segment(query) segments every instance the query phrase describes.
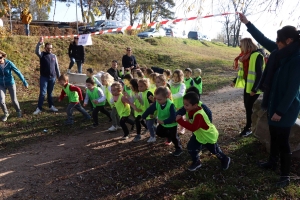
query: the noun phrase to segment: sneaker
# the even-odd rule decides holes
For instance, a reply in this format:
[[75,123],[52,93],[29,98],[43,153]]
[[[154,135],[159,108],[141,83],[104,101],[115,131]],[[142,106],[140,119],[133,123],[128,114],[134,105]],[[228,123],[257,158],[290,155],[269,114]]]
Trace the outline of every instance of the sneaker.
[[113,132],[118,130],[119,129],[113,126],[112,126],[107,130]]
[[127,136],[124,136],[120,139],[122,140],[126,140],[130,137]]
[[156,141],[156,137],[151,137],[146,141],[149,143],[157,142]]
[[230,157],[226,157],[225,159],[221,161],[223,170],[227,170],[229,167],[231,160],[231,158]]
[[3,118],[2,116],[2,121],[5,122],[6,122],[9,115],[7,112],[6,114],[4,114]]
[[17,111],[17,116],[18,118],[22,118],[22,112],[20,110],[18,113]]
[[59,110],[52,105],[50,108],[51,111],[56,112]]
[[74,121],[72,120],[66,120],[65,123],[65,125],[73,125],[74,123]]
[[141,140],[141,136],[140,135],[136,135],[134,139],[133,138],[133,142],[137,142]]
[[70,69],[67,69],[67,72],[68,74],[72,72],[71,71]]
[[151,143],[157,142],[156,141],[156,137],[152,137],[152,139]]
[[194,171],[202,166],[201,162],[202,161],[198,160],[194,162],[188,167],[189,172],[190,171]]
[[122,128],[122,127],[117,125],[116,128],[117,130],[121,130]]
[[33,113],[35,115],[36,115],[42,112],[38,107]]
[[241,137],[246,137],[250,135],[251,133],[252,135],[252,131],[250,129],[246,128],[244,128],[242,132],[240,134]]
[[167,139],[164,144],[167,146],[170,146],[172,143],[172,141],[170,141]]
[[176,149],[172,154],[177,157],[181,155],[183,153],[182,149]]

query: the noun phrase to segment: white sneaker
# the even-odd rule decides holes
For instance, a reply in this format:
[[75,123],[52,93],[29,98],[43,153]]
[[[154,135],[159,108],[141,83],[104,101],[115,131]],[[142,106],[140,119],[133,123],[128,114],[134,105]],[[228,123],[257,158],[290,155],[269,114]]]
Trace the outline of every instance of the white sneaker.
[[67,71],[68,74],[72,72],[71,71],[69,68]]
[[152,143],[156,141],[156,138],[154,137],[150,137],[147,142],[150,143]]
[[50,108],[51,111],[56,112],[59,110],[52,105]]
[[37,115],[42,112],[38,107],[33,113],[35,115]]
[[112,126],[107,130],[113,132],[118,130],[116,127]]
[[117,131],[118,130],[121,130],[123,128],[120,126],[116,126]]
[[152,143],[156,142],[156,137],[152,137],[152,142],[151,140]]

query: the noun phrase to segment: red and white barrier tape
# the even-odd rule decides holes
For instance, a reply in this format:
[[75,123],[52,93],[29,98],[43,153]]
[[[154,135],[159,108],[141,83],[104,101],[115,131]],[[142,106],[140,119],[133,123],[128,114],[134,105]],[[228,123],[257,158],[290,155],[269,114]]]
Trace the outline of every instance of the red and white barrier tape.
[[[152,22],[146,25],[149,27],[151,27],[157,24],[166,25],[164,24],[171,23],[176,23],[184,21],[189,21],[198,19],[214,17],[219,16],[223,16],[231,14],[236,14],[234,13],[220,13],[222,14],[209,15],[196,17],[184,18],[180,18],[172,20],[166,20],[159,22]],[[135,26],[130,26],[114,29],[110,29],[108,30],[91,33],[89,34],[94,35],[102,34],[106,33],[119,32],[127,30],[131,30],[140,29],[142,25],[140,24],[139,24]],[[74,37],[79,35],[74,34],[76,35],[55,36],[42,36],[45,38],[69,38]]]

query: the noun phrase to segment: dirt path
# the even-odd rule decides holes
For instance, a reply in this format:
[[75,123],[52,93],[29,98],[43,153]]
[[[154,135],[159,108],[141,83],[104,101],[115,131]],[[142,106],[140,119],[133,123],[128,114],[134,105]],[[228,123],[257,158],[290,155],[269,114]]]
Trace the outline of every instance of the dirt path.
[[[167,152],[172,151],[172,147],[164,147],[162,138],[154,144],[149,146],[144,140],[137,144],[132,144],[131,142],[119,143],[119,139],[122,134],[121,131],[110,134],[100,129],[106,129],[110,124],[104,124],[101,128],[68,136],[55,137],[51,140],[40,142],[23,147],[16,152],[9,154],[0,153],[0,199],[120,199],[125,199],[134,194],[145,195],[144,193],[137,193],[143,189],[138,186],[148,181],[155,186],[157,179],[152,176],[163,177],[165,172],[152,163],[159,162],[159,165],[169,164],[181,166],[180,160],[175,161],[170,157],[162,157],[160,153],[167,154]],[[226,135],[226,131],[234,129],[239,130],[243,114],[242,91],[227,87],[201,97],[203,102],[210,107],[213,113],[213,121],[224,133],[221,139],[225,139],[232,136]],[[140,174],[143,168],[146,164],[153,165],[153,170],[147,171],[147,176]],[[186,133],[183,138],[184,148],[188,137]],[[129,186],[123,184],[124,178],[128,181]],[[144,161],[136,161],[140,158],[142,157]],[[147,189],[151,191],[151,187]],[[168,196],[167,192],[164,196]]]

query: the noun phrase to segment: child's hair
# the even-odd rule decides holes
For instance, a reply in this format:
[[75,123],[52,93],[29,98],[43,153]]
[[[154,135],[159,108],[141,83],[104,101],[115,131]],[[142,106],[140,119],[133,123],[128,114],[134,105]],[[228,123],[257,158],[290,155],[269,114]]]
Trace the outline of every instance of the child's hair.
[[111,86],[112,89],[113,87],[120,90],[118,91],[122,91],[123,89],[123,88],[120,82],[113,82]]
[[162,82],[167,83],[166,77],[162,74],[159,74],[156,78],[156,79],[160,79]]
[[194,68],[194,73],[196,73],[194,74],[199,73],[201,76],[202,72],[200,68],[196,68],[195,70]]
[[89,69],[85,70],[91,74],[93,74],[93,72],[94,72],[92,68],[87,68]]
[[58,81],[63,81],[68,82],[69,81],[69,77],[65,74],[62,74],[58,79]]
[[173,78],[174,74],[178,74],[177,75],[179,79],[179,82],[182,82],[184,79],[184,75],[182,71],[182,70],[177,69],[177,70],[174,71],[172,75]]
[[125,79],[129,81],[130,81],[134,78],[133,77],[131,74],[127,74],[125,75],[124,75],[123,79]]
[[192,69],[188,68],[187,68],[183,71],[192,73]]
[[101,75],[101,80],[102,78],[107,81],[108,85],[112,85],[110,84],[114,83],[114,79],[109,73],[105,72]]
[[167,76],[170,77],[172,73],[171,74],[171,70],[167,69],[163,69],[165,70],[162,72],[166,73]]
[[154,84],[155,82],[156,77],[158,77],[158,74],[157,73],[153,73],[149,75],[149,78]]
[[132,91],[137,92],[139,92],[138,87],[138,79],[131,79],[130,82],[130,84],[132,88],[131,87]]
[[93,85],[95,84],[95,80],[94,82],[93,78],[87,78],[86,81],[86,83],[89,83]]
[[193,105],[197,104],[198,105],[200,100],[199,99],[199,94],[198,94],[194,92],[188,92],[184,95],[183,99],[188,101],[189,103]]
[[144,78],[144,74],[141,70],[137,70],[137,74],[138,78],[141,78],[139,79]]
[[142,65],[144,66],[140,67],[140,69],[144,74],[146,72],[147,66],[146,65]]
[[147,68],[146,70],[146,74],[149,75],[155,72],[150,68]]
[[167,88],[165,87],[161,87],[163,86],[159,87],[155,90],[155,95],[161,95],[166,98],[168,98],[169,94],[169,92]]
[[138,82],[138,83],[142,83],[145,84],[146,88],[148,89],[150,84],[148,79],[146,78],[141,78],[143,79],[139,79]]
[[194,86],[189,87],[186,91],[186,93],[193,92],[199,95],[199,102],[200,100],[200,94],[198,88]]

